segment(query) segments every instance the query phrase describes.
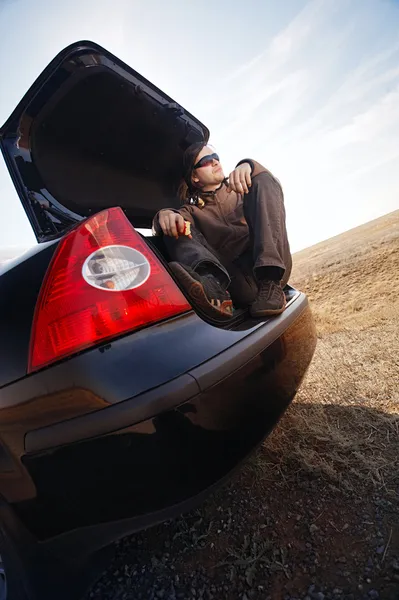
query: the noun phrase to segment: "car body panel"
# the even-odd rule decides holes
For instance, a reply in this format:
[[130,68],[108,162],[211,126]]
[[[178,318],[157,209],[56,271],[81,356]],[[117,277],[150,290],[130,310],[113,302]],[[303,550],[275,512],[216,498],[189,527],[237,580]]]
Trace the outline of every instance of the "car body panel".
[[313,321],[309,308],[306,303],[298,316],[284,333],[219,383],[181,403],[179,398],[175,407],[165,405],[164,411],[158,406],[156,415],[115,431],[79,442],[25,455],[22,462],[35,483],[37,494],[36,498],[15,505],[24,523],[42,540],[63,534],[75,528],[97,528],[108,522],[136,519],[136,527],[140,529],[140,521],[157,520],[158,513],[187,501],[209,488],[226,475],[260,443],[279,419],[297,391],[314,351],[316,338]]
[[[204,391],[230,375],[243,364],[247,362],[285,331],[307,305],[306,295],[298,294],[293,297],[284,313],[276,318],[259,323],[246,330],[226,330],[209,325],[192,312],[131,334],[101,346],[88,350],[41,371],[34,373],[0,389],[0,441],[9,460],[3,462],[9,473],[0,486],[0,491],[7,500],[29,498],[36,492],[20,461],[26,450],[26,443],[35,436],[31,432],[59,424],[60,441],[66,435],[61,430],[67,429],[77,432],[79,428],[73,419],[84,419],[81,429],[90,431],[108,419],[107,415],[92,415],[108,408],[109,426],[118,415],[126,415],[131,424],[152,415],[141,414],[140,399],[144,394],[157,395],[160,407],[171,408],[167,401],[169,391],[160,389],[188,375],[196,385],[195,393]],[[131,409],[125,408],[129,401]],[[174,350],[165,353],[165,348]],[[85,423],[85,414],[90,424]],[[65,443],[71,441],[67,435]],[[37,449],[37,442],[31,448]],[[174,401],[171,393],[172,406]]]
[[0,356],[0,407],[2,404],[2,396],[1,387],[26,376],[32,323],[36,303],[47,269],[59,241],[54,241],[38,245],[19,257],[2,266],[0,273],[0,329],[1,333]]
[[160,412],[170,409],[200,393],[207,391],[228,377],[232,377],[235,372],[275,342],[308,306],[306,297],[302,296],[292,303],[276,323],[270,321],[262,326],[256,328],[221,352],[176,378],[168,378],[167,382],[133,398],[122,401],[105,410],[104,408],[81,417],[71,418],[66,421],[47,426],[27,433],[25,439],[25,451],[30,452],[40,451],[53,447],[77,442],[96,435],[108,433],[127,425],[138,423],[152,417]]

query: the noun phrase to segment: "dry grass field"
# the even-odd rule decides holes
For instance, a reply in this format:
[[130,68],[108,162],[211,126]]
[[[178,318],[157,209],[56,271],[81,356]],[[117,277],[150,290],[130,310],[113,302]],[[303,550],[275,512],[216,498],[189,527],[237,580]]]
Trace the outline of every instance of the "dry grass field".
[[361,482],[381,487],[388,493],[398,494],[399,476],[399,210],[384,217],[300,252],[294,258],[293,284],[307,294],[312,306],[319,337],[317,350],[306,380],[285,419],[268,442],[268,447],[278,454],[285,448],[289,447],[289,454],[281,452],[282,460],[296,459],[301,467],[323,473],[354,491]]
[[122,541],[118,546],[116,559],[89,597],[97,600],[178,599],[202,598],[206,600],[399,600],[399,215],[398,211],[294,255],[293,284],[308,294],[316,321],[319,339],[314,359],[299,393],[279,425],[260,450],[224,489],[220,490],[197,511]]

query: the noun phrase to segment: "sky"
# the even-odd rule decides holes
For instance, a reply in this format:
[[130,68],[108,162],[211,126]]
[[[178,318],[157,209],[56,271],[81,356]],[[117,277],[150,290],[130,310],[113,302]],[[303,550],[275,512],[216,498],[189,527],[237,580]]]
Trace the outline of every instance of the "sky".
[[[0,123],[4,122],[34,80],[57,53],[71,42],[88,39],[104,46],[160,88],[209,127],[213,144],[220,155],[226,173],[230,172],[238,161],[246,157],[256,159],[277,176],[284,189],[289,239],[294,252],[399,208],[399,0],[255,0],[218,0],[202,3],[197,0],[70,0],[62,4],[51,0],[0,0]],[[0,156],[0,259],[17,254],[37,243],[3,161]]]

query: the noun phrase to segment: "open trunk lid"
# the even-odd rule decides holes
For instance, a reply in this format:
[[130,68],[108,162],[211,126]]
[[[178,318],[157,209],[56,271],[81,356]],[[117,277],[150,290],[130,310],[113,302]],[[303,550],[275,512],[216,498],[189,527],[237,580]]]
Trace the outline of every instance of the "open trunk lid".
[[177,189],[181,178],[182,153],[192,143],[209,139],[209,132],[206,127],[164,93],[120,60],[98,45],[85,41],[76,43],[61,51],[37,79],[0,130],[1,148],[12,179],[39,243],[58,237],[77,222],[107,207],[121,206],[134,226],[146,228],[151,226],[152,218],[163,207],[178,207]]

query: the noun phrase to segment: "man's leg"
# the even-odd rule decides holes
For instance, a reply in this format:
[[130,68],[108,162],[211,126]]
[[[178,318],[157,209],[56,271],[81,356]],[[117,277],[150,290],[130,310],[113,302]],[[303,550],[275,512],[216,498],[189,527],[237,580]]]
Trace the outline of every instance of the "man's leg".
[[231,318],[233,309],[230,295],[227,289],[230,283],[230,277],[227,271],[199,231],[193,227],[191,231],[192,238],[181,236],[177,239],[164,235],[164,242],[171,261],[169,264],[171,269],[189,296],[195,301],[196,305],[201,307],[209,316],[217,318]]
[[228,270],[231,280],[230,285],[228,289],[232,299],[233,303],[236,308],[248,308],[254,301],[258,293],[258,286],[254,276],[253,263],[253,259],[251,250],[247,250],[232,263],[228,265]]
[[288,281],[292,266],[292,261],[286,228],[286,219],[283,195],[281,188],[277,182],[267,173],[262,173],[254,178],[250,192],[244,196],[244,213],[249,227],[253,253],[254,273],[259,285],[259,293],[251,307],[251,313],[255,316],[265,316],[282,313],[285,306],[285,297],[282,289]]
[[230,278],[228,273],[202,234],[193,226],[191,229],[192,240],[187,236],[181,236],[177,239],[169,236],[163,236],[164,242],[171,261],[177,262],[188,268],[193,270],[201,275],[211,273],[219,280],[222,286],[226,289],[230,283]]
[[262,274],[267,267],[275,275],[281,275],[280,279],[283,286],[287,283],[291,273],[292,261],[286,228],[286,217],[282,190],[278,183],[267,173],[262,173],[254,178],[249,193],[244,196],[244,213],[249,227],[252,244],[255,274]]

